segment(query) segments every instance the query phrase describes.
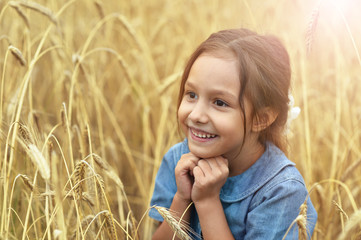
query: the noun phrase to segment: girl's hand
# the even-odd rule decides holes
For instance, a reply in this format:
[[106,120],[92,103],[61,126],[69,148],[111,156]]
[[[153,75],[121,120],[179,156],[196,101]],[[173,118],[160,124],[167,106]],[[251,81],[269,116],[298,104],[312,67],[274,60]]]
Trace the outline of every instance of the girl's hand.
[[194,178],[194,182],[191,194],[191,198],[194,203],[202,201],[208,199],[219,199],[220,190],[225,183],[229,174],[228,160],[220,156],[211,158],[199,160],[197,165],[193,169]]
[[181,156],[180,160],[179,160],[175,169],[175,175],[177,187],[177,191],[176,195],[184,201],[191,201],[191,193],[194,180],[193,175],[193,169],[197,166],[199,159],[199,158],[194,155],[194,154],[190,152]]

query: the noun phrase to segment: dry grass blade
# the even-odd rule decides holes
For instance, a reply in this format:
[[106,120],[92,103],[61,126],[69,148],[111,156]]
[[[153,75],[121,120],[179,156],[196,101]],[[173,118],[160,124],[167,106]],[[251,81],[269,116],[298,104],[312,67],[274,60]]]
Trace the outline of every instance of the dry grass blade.
[[26,66],[27,64],[27,63],[20,50],[17,48],[11,45],[8,48],[13,55],[19,62],[22,66]]
[[85,128],[82,133],[83,149],[83,157],[85,157],[89,154],[90,148],[89,135],[89,131],[88,127],[85,127]]
[[168,224],[169,226],[173,231],[176,235],[176,236],[182,240],[192,240],[192,239],[188,234],[188,227],[184,224],[181,221],[180,224],[177,220],[166,208],[156,206],[154,207]]
[[50,163],[52,162],[52,158],[54,146],[52,141],[49,140],[47,143],[48,149],[47,147],[48,151],[47,151],[48,153],[48,158]]
[[360,158],[356,161],[355,161],[346,169],[341,177],[341,180],[344,181],[349,177],[350,177],[353,172],[361,165],[361,158]]
[[65,132],[67,128],[66,126],[67,126],[66,122],[66,118],[64,109],[62,108],[60,112],[61,121],[61,125],[63,128]]

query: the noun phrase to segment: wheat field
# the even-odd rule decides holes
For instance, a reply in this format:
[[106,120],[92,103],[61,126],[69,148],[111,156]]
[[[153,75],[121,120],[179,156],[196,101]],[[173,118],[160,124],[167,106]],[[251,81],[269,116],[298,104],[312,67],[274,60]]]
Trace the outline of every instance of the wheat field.
[[198,44],[213,32],[226,28],[245,27],[260,33],[270,33],[279,37],[288,49],[292,64],[292,90],[296,104],[302,112],[292,123],[289,135],[289,155],[303,175],[318,214],[318,221],[312,239],[361,239],[361,97],[358,93],[361,79],[361,32],[358,23],[360,4],[356,1],[262,0],[153,0],[149,1],[69,0],[8,1],[2,0],[0,4],[0,213],[0,239],[149,239],[156,225],[147,215],[154,179],[163,155],[170,146],[183,138],[178,129],[176,114],[176,102],[180,77],[187,58]]

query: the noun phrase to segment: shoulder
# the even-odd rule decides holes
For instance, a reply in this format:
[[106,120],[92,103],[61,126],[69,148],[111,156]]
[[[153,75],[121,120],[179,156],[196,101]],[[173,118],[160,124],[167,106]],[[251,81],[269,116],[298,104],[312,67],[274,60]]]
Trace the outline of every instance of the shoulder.
[[187,139],[184,140],[184,141],[177,143],[170,148],[165,154],[160,164],[160,167],[158,172],[162,172],[164,170],[169,171],[167,170],[174,169],[180,159],[182,155],[189,152],[188,143]]
[[272,144],[268,144],[267,158],[261,168],[263,169],[266,167],[273,170],[271,174],[270,172],[270,177],[263,182],[262,187],[258,189],[255,193],[254,199],[261,201],[265,198],[271,198],[275,196],[279,197],[298,198],[297,202],[301,201],[302,203],[307,195],[308,191],[305,185],[304,180],[301,174],[296,167],[294,163],[287,158],[282,151]]
[[187,139],[184,139],[184,141],[177,143],[170,148],[164,156],[164,159],[162,160],[174,161],[175,163],[179,160],[182,155],[189,152],[188,143]]
[[303,183],[303,178],[296,168],[294,163],[287,158],[282,151],[269,142],[266,147],[266,150],[262,156],[246,171],[240,175],[234,177],[228,178],[226,183],[221,192],[221,197],[223,201],[232,202],[239,201],[243,199],[268,190],[278,184],[288,184],[289,181],[294,180],[298,182],[302,185]]
[[290,199],[287,201],[292,201],[299,206],[303,203],[308,193],[308,191],[306,187],[302,176],[296,168],[295,166],[286,166],[276,175],[255,192],[252,203],[253,202],[252,206],[256,206],[260,204],[265,201],[271,200],[282,199]]

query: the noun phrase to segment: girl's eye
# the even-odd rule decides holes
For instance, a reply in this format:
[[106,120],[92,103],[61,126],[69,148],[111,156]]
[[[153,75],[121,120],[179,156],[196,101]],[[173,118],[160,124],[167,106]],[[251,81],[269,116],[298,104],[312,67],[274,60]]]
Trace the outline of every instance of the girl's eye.
[[218,99],[219,100],[217,100],[214,102],[217,106],[222,107],[226,107],[229,105],[227,103],[223,101]]
[[197,95],[193,92],[188,92],[187,94],[190,99],[196,99],[197,97]]

